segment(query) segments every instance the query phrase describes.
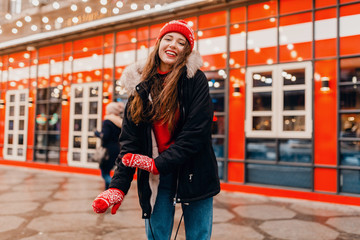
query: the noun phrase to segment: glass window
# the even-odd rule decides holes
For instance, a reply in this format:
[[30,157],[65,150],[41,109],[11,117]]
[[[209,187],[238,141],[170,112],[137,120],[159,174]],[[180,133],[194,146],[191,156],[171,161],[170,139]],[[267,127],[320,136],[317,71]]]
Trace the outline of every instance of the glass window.
[[341,141],[340,144],[340,161],[341,165],[352,166],[360,166],[360,141]]
[[215,153],[215,156],[218,158],[223,158],[224,156],[224,139],[222,138],[213,138],[212,140],[213,144],[213,148]]
[[213,118],[212,130],[212,134],[221,135],[225,134],[225,121],[224,123],[225,117],[223,116],[216,116],[216,114]]
[[211,90],[223,90],[224,88],[226,75],[224,70],[219,70],[221,71],[213,72],[205,72],[205,74],[208,80],[209,88]]
[[340,191],[343,192],[350,193],[354,193],[359,194],[360,192],[360,171],[358,170],[340,170]]
[[225,108],[224,110],[224,93],[211,93],[212,102],[213,102],[214,111],[217,112],[224,112]]
[[283,92],[284,96],[284,106],[283,110],[305,110],[305,90],[297,90],[293,91],[285,91]]
[[270,92],[254,92],[253,97],[253,111],[271,111],[272,101],[272,93]]
[[251,163],[247,165],[247,181],[254,183],[283,186],[292,187],[305,188],[310,189],[312,186],[312,169],[309,167],[291,166],[287,166],[264,164],[255,164]]
[[292,162],[311,163],[312,161],[312,142],[311,140],[289,139],[287,140],[280,140],[279,147],[279,160],[285,162]]
[[246,145],[246,159],[251,160],[264,160],[275,161],[276,159],[276,143],[274,140],[266,139],[248,139]]

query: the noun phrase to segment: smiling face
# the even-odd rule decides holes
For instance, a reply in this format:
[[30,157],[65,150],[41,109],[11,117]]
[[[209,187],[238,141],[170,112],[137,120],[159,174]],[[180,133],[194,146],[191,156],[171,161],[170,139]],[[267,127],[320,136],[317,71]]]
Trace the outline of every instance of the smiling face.
[[160,64],[160,70],[164,72],[170,71],[172,67],[176,62],[179,58],[180,53],[184,51],[187,41],[185,37],[181,34],[176,32],[171,32],[164,35],[161,40],[158,53],[161,61]]

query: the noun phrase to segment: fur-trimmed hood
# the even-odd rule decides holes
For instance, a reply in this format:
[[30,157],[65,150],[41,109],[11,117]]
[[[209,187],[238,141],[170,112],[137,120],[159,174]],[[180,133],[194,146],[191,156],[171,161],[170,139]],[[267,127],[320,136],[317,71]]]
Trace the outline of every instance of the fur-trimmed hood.
[[[135,88],[138,83],[140,83],[141,79],[141,75],[144,67],[146,63],[146,59],[144,59],[129,65],[125,68],[120,79],[120,86],[124,88],[129,96],[135,91]],[[199,52],[195,50],[193,50],[191,54],[189,56],[187,60],[186,66],[187,68],[187,76],[188,78],[192,78],[195,74],[197,70],[201,68],[203,64],[201,56]]]

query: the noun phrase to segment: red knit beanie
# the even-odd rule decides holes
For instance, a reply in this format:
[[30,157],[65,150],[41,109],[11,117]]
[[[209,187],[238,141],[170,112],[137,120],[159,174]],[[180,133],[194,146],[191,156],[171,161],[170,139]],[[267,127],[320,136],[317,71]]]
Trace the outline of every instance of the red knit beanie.
[[188,41],[190,44],[192,50],[194,46],[194,32],[192,28],[188,25],[186,21],[182,20],[172,20],[164,25],[161,29],[158,36],[158,40],[166,34],[170,32],[176,32],[182,34]]

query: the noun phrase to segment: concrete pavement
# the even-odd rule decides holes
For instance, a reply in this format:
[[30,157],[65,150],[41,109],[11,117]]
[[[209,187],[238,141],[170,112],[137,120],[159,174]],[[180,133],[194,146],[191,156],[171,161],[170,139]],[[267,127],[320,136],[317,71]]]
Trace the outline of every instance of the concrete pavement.
[[[136,240],[145,239],[144,221],[142,219],[136,191],[136,184],[133,185],[116,215],[112,215],[108,212],[100,215],[93,213],[91,205],[92,201],[103,189],[103,182],[100,176],[83,175],[0,165],[0,240],[126,240]],[[360,239],[360,207],[349,206],[281,198],[275,198],[249,194],[222,192],[214,198],[214,211],[213,240],[233,240],[237,239],[268,240],[286,239],[293,240],[351,240]],[[181,214],[181,210],[179,204],[177,207],[174,226],[178,224]],[[185,239],[184,227],[182,224],[177,240]]]

